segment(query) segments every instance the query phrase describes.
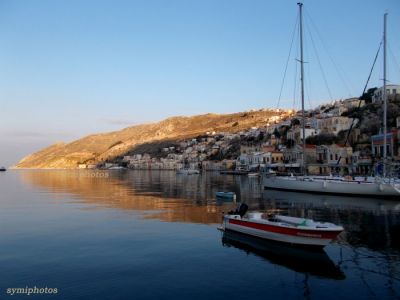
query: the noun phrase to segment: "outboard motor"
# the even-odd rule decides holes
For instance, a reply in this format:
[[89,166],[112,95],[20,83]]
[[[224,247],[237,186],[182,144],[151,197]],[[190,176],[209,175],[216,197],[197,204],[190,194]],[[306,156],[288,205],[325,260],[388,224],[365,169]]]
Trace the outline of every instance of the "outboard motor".
[[245,215],[248,209],[248,205],[244,203],[241,203],[236,209],[234,213],[235,214],[240,215],[241,218]]

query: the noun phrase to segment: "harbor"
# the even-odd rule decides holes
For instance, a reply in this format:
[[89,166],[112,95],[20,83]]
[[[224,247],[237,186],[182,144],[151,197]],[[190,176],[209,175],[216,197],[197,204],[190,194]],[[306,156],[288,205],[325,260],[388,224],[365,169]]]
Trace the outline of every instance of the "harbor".
[[125,1],[62,1],[18,2],[3,0],[0,21],[1,56],[0,97],[4,99],[0,146],[0,299],[108,300],[112,299],[159,300],[366,299],[400,299],[400,74],[398,32],[400,28],[399,6],[392,1],[363,3],[340,0],[329,5],[318,1],[292,3],[275,1]]
[[[265,293],[276,298],[329,298],[333,295],[342,299],[351,299],[356,292],[360,298],[376,297],[382,299],[397,298],[400,294],[400,241],[397,233],[400,225],[400,202],[391,200],[304,194],[263,189],[261,181],[245,176],[221,175],[216,171],[194,176],[182,176],[173,171],[153,171],[111,170],[91,177],[91,170],[21,171],[3,173],[0,188],[7,197],[1,204],[2,247],[0,251],[2,259],[2,284],[6,286],[31,281],[42,282],[58,288],[60,299],[94,298],[103,299],[117,295],[124,297],[137,288],[136,296],[141,299],[152,299],[161,295],[183,300],[188,297],[214,299],[224,298],[243,299],[242,292],[255,299],[265,299]],[[234,201],[219,201],[215,194],[221,190],[235,191],[237,201],[247,203],[250,209],[341,224],[345,229],[337,239],[320,251],[298,249],[233,233],[222,233],[216,229],[221,225],[223,214],[238,206]],[[87,288],[81,290],[80,283],[85,281]],[[236,291],[239,284],[241,288],[240,296]],[[10,256],[11,251],[17,256]]]

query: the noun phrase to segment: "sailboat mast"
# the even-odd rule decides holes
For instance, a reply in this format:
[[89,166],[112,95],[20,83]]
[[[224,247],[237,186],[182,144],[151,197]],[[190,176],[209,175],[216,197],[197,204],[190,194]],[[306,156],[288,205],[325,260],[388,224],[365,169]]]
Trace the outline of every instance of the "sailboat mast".
[[303,50],[303,20],[302,9],[303,3],[299,2],[300,3],[297,3],[299,7],[299,24],[300,46],[300,53],[301,75],[300,79],[301,83],[301,94],[302,116],[302,128],[303,142],[302,161],[302,165],[303,173],[305,173],[306,169],[306,164],[305,153],[306,149],[305,132],[305,121],[304,100],[304,71]]
[[387,43],[386,39],[387,31],[387,17],[388,13],[384,13],[384,23],[383,44],[383,96],[384,113],[383,118],[383,134],[384,138],[383,149],[383,176],[386,177],[386,170],[387,150],[387,136],[386,138],[387,132],[387,100],[386,79],[386,51]]

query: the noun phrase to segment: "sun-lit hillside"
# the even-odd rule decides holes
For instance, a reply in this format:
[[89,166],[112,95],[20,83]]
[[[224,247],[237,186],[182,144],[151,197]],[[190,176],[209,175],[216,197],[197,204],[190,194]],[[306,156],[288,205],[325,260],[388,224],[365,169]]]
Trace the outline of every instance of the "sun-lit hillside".
[[208,114],[189,117],[172,117],[157,123],[133,126],[118,131],[101,134],[91,135],[67,144],[59,143],[46,148],[28,156],[21,160],[16,166],[16,168],[77,168],[80,163],[97,163],[114,158],[127,152],[136,146],[153,141],[176,140],[196,136],[204,133],[208,131],[225,132],[236,132],[256,126],[265,126],[269,118],[283,112],[278,113],[272,110],[262,109],[262,110],[229,114]]

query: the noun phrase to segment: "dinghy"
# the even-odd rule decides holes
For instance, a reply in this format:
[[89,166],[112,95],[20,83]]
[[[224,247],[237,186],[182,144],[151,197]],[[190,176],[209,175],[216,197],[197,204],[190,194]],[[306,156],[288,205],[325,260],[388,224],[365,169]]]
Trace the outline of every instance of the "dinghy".
[[219,191],[221,192],[216,192],[216,197],[218,198],[230,200],[236,200],[236,194],[233,192],[223,192]]

